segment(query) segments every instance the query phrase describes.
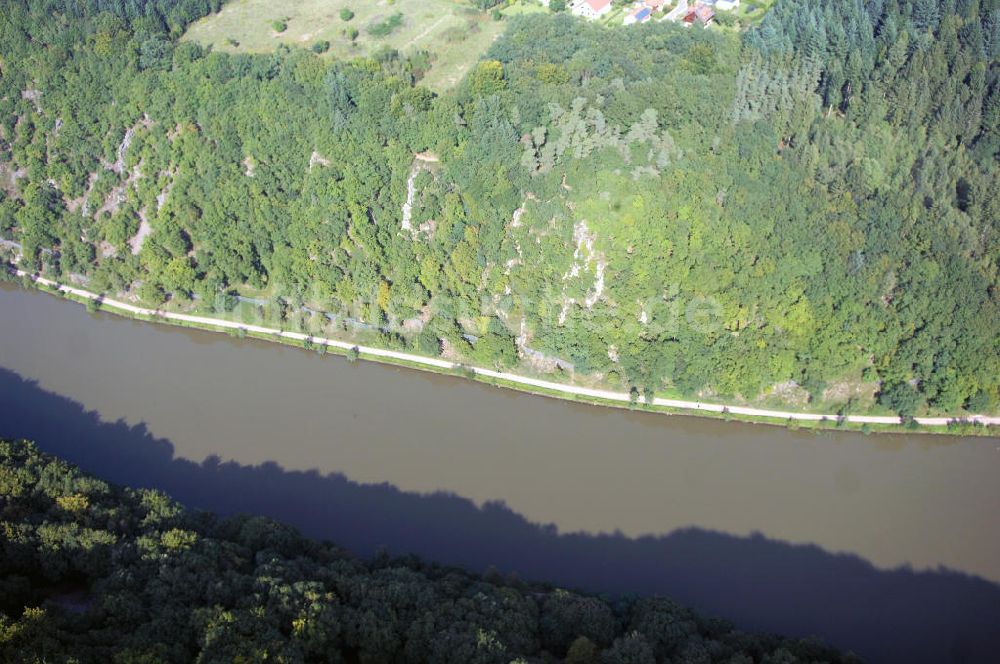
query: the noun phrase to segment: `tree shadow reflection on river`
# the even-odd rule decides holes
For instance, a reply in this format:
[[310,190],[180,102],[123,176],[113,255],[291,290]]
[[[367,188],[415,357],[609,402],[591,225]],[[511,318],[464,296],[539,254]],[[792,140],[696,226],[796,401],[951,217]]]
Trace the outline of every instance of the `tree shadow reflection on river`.
[[620,535],[559,534],[555,527],[532,524],[500,503],[479,507],[458,495],[405,493],[390,485],[361,485],[341,475],[284,470],[274,462],[252,467],[211,458],[200,464],[175,457],[171,442],[153,437],[144,426],[104,422],[76,402],[50,392],[8,370],[0,369],[0,436],[33,438],[44,451],[56,454],[111,482],[162,489],[185,504],[222,513],[247,512],[262,514],[291,523],[310,536],[329,539],[364,556],[382,547],[395,554],[413,553],[430,560],[481,571],[492,565],[502,572],[516,571],[523,577],[606,593],[666,594],[707,613],[725,617],[744,628],[769,630],[797,636],[815,635],[876,662],[987,662],[1000,653],[1000,585],[947,570],[916,573],[905,569],[883,571],[854,555],[834,555],[814,546],[793,545],[759,536],[739,537],[697,529],[685,529],[658,537],[630,538]]

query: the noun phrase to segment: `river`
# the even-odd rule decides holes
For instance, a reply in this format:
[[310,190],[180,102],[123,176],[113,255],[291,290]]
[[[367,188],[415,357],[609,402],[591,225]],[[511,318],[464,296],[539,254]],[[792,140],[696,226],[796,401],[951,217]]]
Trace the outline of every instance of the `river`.
[[113,481],[163,488],[190,505],[223,512],[248,511],[276,516],[367,556],[382,546],[394,553],[414,552],[430,559],[601,591],[663,593],[751,628],[818,636],[879,661],[971,661],[1000,645],[1000,445],[996,438],[815,433],[768,426],[606,409],[532,396],[449,377],[335,357],[261,342],[122,319],[41,293],[3,285],[0,294],[0,435],[27,437]]

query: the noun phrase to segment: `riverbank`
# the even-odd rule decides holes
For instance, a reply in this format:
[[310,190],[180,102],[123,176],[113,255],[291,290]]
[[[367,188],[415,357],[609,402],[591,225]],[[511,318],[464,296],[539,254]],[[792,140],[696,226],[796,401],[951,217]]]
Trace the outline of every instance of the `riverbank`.
[[[1000,503],[996,438],[884,433],[866,436],[850,429],[762,426],[715,417],[669,417],[642,409],[598,408],[571,397],[552,398],[381,362],[349,362],[331,352],[188,327],[152,323],[91,308],[42,290],[0,283],[0,417],[6,437],[32,439],[104,477],[164,490],[206,509],[287,517],[301,530],[371,556],[380,548],[462,566],[557,580],[562,587],[594,587],[608,592],[677,593],[716,615],[732,615],[769,631],[823,634],[822,625],[837,625],[853,640],[855,625],[893,625],[895,634],[951,635],[968,633],[969,617],[986,615],[948,592],[948,606],[971,608],[934,614],[939,623],[914,625],[905,607],[934,605],[906,590],[918,584],[942,599],[942,582],[975,576],[1000,582],[1000,535],[986,506]],[[817,589],[803,606],[800,582],[776,593],[772,579],[791,576]],[[748,611],[745,597],[770,597],[789,612]],[[733,592],[720,597],[718,578],[728,570]],[[874,587],[895,604],[866,601]],[[872,609],[859,623],[857,607]],[[364,344],[363,337],[338,337]]]
[[[892,416],[824,414],[766,409],[743,406],[656,397],[650,403],[642,399],[635,403],[629,393],[578,386],[488,369],[410,353],[354,344],[334,339],[214,318],[150,309],[119,301],[16,269],[15,274],[29,279],[40,288],[80,302],[96,302],[105,310],[139,319],[243,335],[300,346],[323,347],[339,354],[445,374],[460,376],[503,387],[546,396],[620,408],[641,408],[646,411],[720,417],[745,421],[787,425],[792,427],[837,428],[851,428],[875,431],[899,431],[905,426],[901,418]],[[963,434],[990,433],[985,427],[1000,425],[1000,416],[975,415],[966,417],[919,417],[912,419],[919,427],[907,431],[943,432],[952,433],[957,426]]]

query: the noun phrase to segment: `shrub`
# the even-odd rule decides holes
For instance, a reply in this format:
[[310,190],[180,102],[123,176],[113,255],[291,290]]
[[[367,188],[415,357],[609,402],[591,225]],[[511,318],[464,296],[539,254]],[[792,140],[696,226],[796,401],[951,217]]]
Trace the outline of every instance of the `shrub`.
[[898,382],[890,385],[882,390],[878,396],[879,402],[902,416],[911,416],[919,410],[924,404],[924,398],[919,392],[908,384],[903,382]]
[[385,38],[403,24],[403,14],[398,12],[383,21],[371,25],[365,30],[372,36],[378,38]]
[[443,33],[443,37],[446,42],[450,44],[455,43],[459,43],[465,40],[468,36],[468,31],[458,26],[449,28]]

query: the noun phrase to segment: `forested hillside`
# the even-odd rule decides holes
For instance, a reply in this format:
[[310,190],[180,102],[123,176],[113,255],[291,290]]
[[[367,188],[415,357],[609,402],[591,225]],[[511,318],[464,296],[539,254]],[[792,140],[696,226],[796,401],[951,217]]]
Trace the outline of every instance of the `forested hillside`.
[[160,492],[111,486],[62,461],[43,454],[31,443],[0,441],[0,658],[4,661],[223,662],[248,661],[496,663],[653,664],[660,662],[794,663],[855,661],[814,643],[740,632],[721,619],[706,619],[664,598],[610,600],[510,579],[478,577],[459,570],[383,556],[371,562],[358,560],[331,544],[306,540],[290,527],[262,518],[245,516],[221,520],[209,514],[186,511]]
[[780,0],[759,27],[745,34],[654,23],[612,30],[563,15],[519,17],[457,90],[438,97],[420,86],[422,61],[385,50],[373,59],[330,62],[305,49],[280,48],[270,55],[223,54],[177,40],[185,25],[219,3],[7,2],[0,24],[0,235],[20,245],[21,265],[151,304],[229,315],[241,295],[253,299],[264,318],[315,333],[379,336],[365,341],[526,371],[569,371],[579,380],[639,392],[781,400],[788,405],[858,412],[881,408],[904,414],[996,411],[1000,378],[997,221],[1000,217],[1000,1]]

